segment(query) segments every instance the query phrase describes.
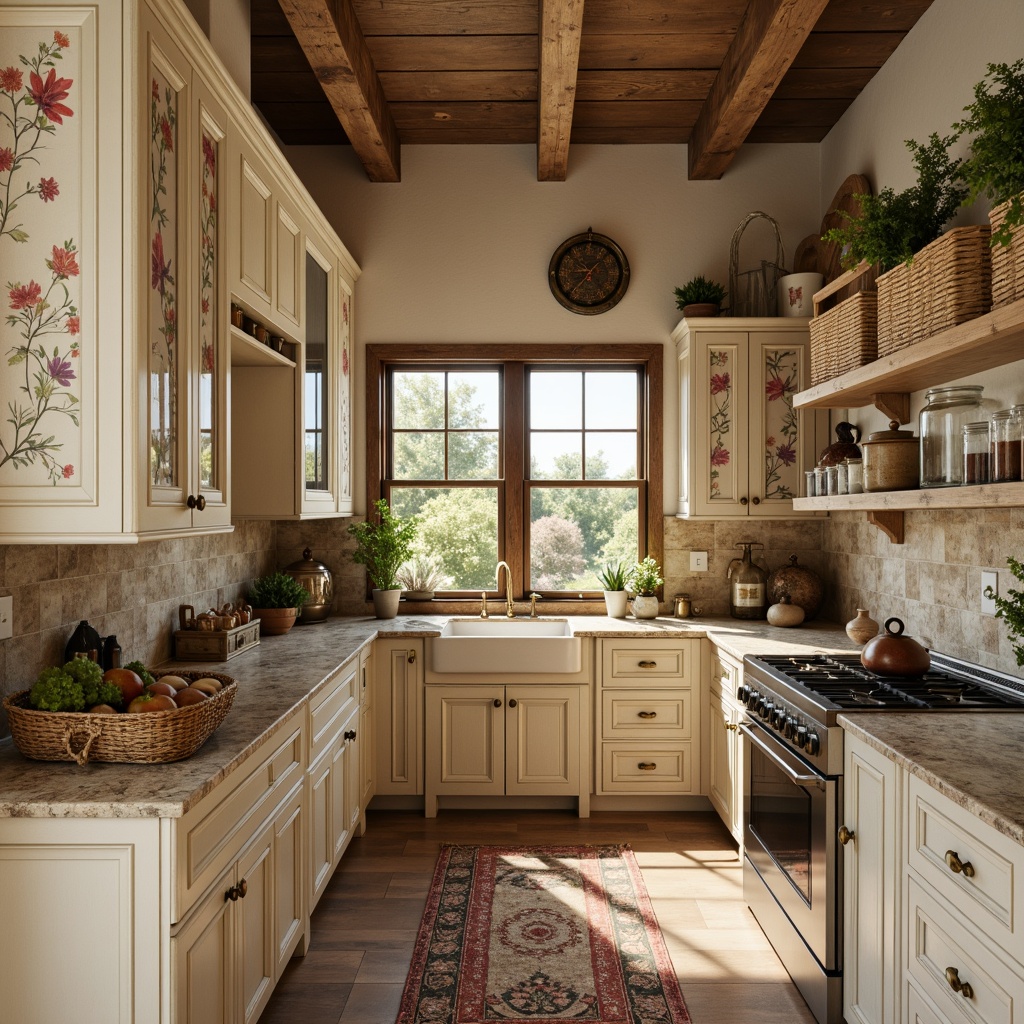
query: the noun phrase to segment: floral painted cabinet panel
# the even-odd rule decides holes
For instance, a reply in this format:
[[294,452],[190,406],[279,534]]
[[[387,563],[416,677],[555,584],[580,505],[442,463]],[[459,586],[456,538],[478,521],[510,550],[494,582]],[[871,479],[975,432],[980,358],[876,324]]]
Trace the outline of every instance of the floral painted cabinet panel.
[[119,24],[103,25],[106,8],[0,6],[0,274],[5,306],[0,336],[0,542],[64,533],[81,537],[108,535],[122,530],[121,428],[120,401],[122,366],[120,280],[108,278],[101,268],[120,265],[121,211],[103,202],[99,183],[120,195],[120,105],[119,98],[120,81]]
[[808,331],[788,319],[717,319],[683,320],[673,333],[679,361],[680,399],[680,516],[806,517],[792,509],[792,499],[801,495],[805,469],[813,467],[828,424],[820,413],[793,409],[793,395],[807,385]]

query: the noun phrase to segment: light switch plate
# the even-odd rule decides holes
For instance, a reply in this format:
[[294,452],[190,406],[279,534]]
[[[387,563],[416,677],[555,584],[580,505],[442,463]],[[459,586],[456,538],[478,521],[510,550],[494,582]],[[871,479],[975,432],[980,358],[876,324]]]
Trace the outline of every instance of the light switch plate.
[[997,609],[993,598],[986,597],[986,591],[990,586],[994,594],[998,594],[998,573],[995,571],[982,571],[981,578],[981,613],[987,615],[995,615]]
[[708,553],[705,551],[690,551],[690,572],[704,572],[708,571]]
[[13,634],[13,596],[0,597],[0,640],[11,638]]

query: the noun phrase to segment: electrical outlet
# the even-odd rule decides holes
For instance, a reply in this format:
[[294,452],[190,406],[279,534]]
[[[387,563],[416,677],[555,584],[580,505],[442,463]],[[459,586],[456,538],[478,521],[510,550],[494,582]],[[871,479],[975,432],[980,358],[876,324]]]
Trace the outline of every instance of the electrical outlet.
[[[982,571],[981,578],[981,614],[995,616],[997,610],[994,600],[994,595],[998,594],[998,573],[994,571]],[[991,587],[993,597],[986,596],[986,592]]]
[[708,571],[708,553],[705,551],[690,551],[690,572],[704,572]]
[[13,596],[0,597],[0,640],[11,638],[13,634]]

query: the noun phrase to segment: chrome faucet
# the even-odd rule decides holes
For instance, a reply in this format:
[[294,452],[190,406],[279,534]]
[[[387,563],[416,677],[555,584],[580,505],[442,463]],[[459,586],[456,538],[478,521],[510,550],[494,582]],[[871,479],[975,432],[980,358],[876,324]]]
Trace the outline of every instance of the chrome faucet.
[[512,587],[511,570],[508,564],[504,561],[499,561],[496,568],[496,583],[500,589],[500,572],[503,566],[506,572],[506,605],[507,609],[506,614],[509,619],[514,618],[514,608]]

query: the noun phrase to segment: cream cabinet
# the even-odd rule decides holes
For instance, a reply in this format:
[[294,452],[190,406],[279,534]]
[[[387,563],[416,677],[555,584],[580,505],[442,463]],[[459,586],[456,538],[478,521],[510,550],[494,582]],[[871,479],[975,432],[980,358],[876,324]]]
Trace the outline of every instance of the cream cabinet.
[[827,435],[827,420],[819,411],[794,409],[793,396],[809,383],[809,335],[806,321],[786,318],[754,319],[717,318],[682,320],[671,335],[677,350],[680,404],[680,494],[677,514],[688,517],[726,517],[797,518],[821,513],[793,512],[792,499],[804,493],[804,470],[814,467]]
[[421,795],[423,791],[423,713],[424,685],[423,681],[424,643],[422,639],[379,639],[375,642],[373,660],[376,685],[373,701],[375,727],[375,792],[379,795]]
[[700,640],[665,641],[610,639],[598,641],[600,668],[596,721],[599,761],[596,794],[699,794],[700,790]]
[[743,832],[743,747],[738,728],[744,712],[736,697],[737,690],[742,680],[742,664],[712,646],[709,656],[710,668],[705,739],[708,765],[707,796],[742,851],[744,839]]
[[578,798],[580,818],[589,816],[588,687],[524,683],[515,685],[469,684],[427,686],[425,702],[425,816],[436,817],[439,796],[568,796]]
[[356,833],[362,835],[366,828],[366,810],[375,792],[375,741],[374,702],[374,654],[372,645],[364,649],[360,654],[360,731],[359,754],[360,788],[359,802],[360,818]]

